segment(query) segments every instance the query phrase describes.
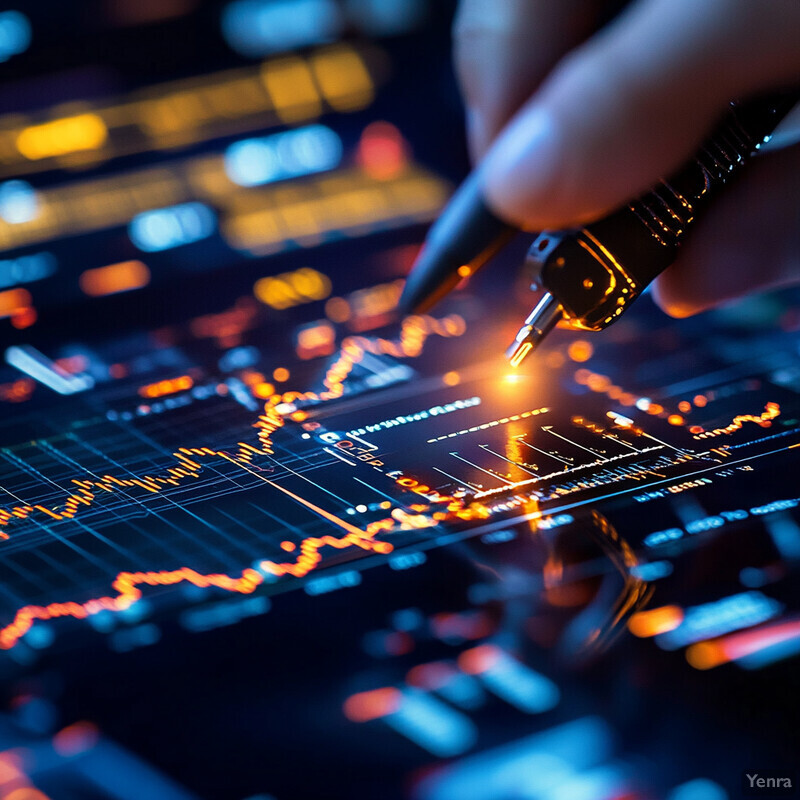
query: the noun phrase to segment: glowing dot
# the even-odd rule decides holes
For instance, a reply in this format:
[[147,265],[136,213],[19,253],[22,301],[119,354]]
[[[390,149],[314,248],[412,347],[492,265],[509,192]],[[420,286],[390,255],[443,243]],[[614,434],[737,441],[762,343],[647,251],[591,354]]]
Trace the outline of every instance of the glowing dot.
[[296,422],[301,422],[305,421],[308,417],[308,413],[304,411],[300,410],[295,412],[291,414],[291,419]]
[[588,341],[582,340],[576,340],[569,345],[568,350],[568,355],[571,360],[578,362],[584,362],[590,359],[593,354],[594,350],[593,346]]
[[305,439],[309,439],[311,438],[310,434],[306,433],[301,434],[301,438]]
[[647,409],[647,413],[651,415],[661,415],[664,411],[664,407],[656,403],[651,403]]
[[700,426],[696,425],[689,428],[690,433],[695,434],[700,434],[704,432],[704,429]]
[[297,546],[293,542],[289,541],[282,541],[280,545],[282,550],[287,552],[291,552],[295,550]]
[[366,505],[362,504],[360,504],[355,507],[355,510],[359,513],[364,513],[368,510]]
[[598,392],[605,392],[612,385],[610,379],[606,376],[598,374],[591,374],[586,382],[591,391]]
[[691,404],[687,401],[681,401],[678,405],[679,410],[684,413],[687,413],[691,411]]
[[472,269],[467,265],[463,265],[458,268],[458,274],[461,278],[465,278],[469,277],[472,273]]
[[380,508],[385,510],[391,508],[391,502],[389,501],[384,501],[380,504]]
[[442,380],[445,385],[450,386],[454,386],[459,384],[461,380],[459,373],[455,371],[451,371],[446,373],[442,376]]
[[255,396],[266,400],[274,394],[275,388],[273,384],[266,382],[259,382],[252,387],[252,391]]
[[356,160],[368,175],[379,180],[384,180],[394,177],[402,172],[406,165],[408,160],[407,146],[403,137],[399,130],[388,122],[376,121],[367,126],[364,131],[358,146]]
[[336,323],[341,323],[347,321],[351,315],[351,309],[348,301],[340,297],[331,297],[325,304],[325,313],[330,320]]
[[290,373],[288,369],[281,367],[274,370],[273,375],[273,379],[277,382],[285,382],[290,378]]
[[701,670],[705,670],[713,668],[723,663],[728,660],[723,651],[720,645],[713,642],[699,642],[689,647],[686,652],[686,659],[689,664],[696,669]]
[[693,402],[696,407],[701,408],[706,406],[708,401],[706,396],[700,394],[693,397]]
[[458,665],[461,670],[468,674],[480,674],[488,671],[502,659],[502,652],[497,646],[489,644],[484,644],[465,651],[461,653],[457,660]]
[[30,327],[37,321],[38,317],[36,310],[32,307],[26,307],[13,312],[10,317],[10,321],[12,326],[18,329],[24,329]]
[[394,712],[399,708],[402,702],[402,694],[395,688],[387,687],[353,695],[348,698],[344,705],[344,714],[350,720],[356,722],[364,722],[381,717]]
[[512,374],[514,373],[505,375],[504,382],[513,384],[517,383],[521,380],[521,376],[518,374]]
[[628,622],[628,627],[633,635],[642,638],[650,637],[676,629],[683,622],[684,614],[681,608],[675,605],[669,605],[635,613]]
[[673,414],[668,417],[668,423],[671,425],[678,426],[684,424],[684,419],[681,415],[677,414]]
[[583,368],[576,371],[574,375],[574,379],[577,384],[582,385],[586,385],[588,381],[592,374],[589,370]]

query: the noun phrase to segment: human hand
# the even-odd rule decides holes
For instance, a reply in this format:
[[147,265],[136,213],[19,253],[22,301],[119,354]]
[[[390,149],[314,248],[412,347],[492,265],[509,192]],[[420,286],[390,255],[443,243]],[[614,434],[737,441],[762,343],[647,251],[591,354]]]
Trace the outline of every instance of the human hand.
[[[790,0],[636,0],[610,24],[594,32],[605,4],[602,0],[462,0],[454,27],[456,64],[465,97],[470,148],[474,159],[481,159],[485,196],[498,215],[528,230],[558,229],[591,222],[649,189],[659,178],[668,176],[689,159],[732,99],[800,82],[800,1]],[[686,316],[748,292],[800,282],[800,144],[757,158],[699,222],[681,249],[678,259],[654,284],[655,299],[669,314]]]

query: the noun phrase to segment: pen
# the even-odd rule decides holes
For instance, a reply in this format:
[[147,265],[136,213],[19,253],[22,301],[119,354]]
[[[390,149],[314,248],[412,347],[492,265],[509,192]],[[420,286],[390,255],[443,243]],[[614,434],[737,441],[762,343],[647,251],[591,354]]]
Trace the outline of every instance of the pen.
[[[720,124],[688,163],[676,174],[657,183],[649,192],[590,225],[572,230],[539,232],[525,258],[532,277],[531,288],[544,290],[506,354],[513,367],[519,366],[557,324],[578,330],[599,331],[615,321],[656,277],[674,261],[683,238],[720,189],[732,179],[769,138],[778,123],[800,99],[798,90],[764,96],[742,103],[733,102]],[[482,196],[480,169],[466,178],[429,232],[421,252],[407,280],[399,303],[403,310],[417,312],[428,310],[465,278],[473,274],[507,244],[519,230],[493,215]]]

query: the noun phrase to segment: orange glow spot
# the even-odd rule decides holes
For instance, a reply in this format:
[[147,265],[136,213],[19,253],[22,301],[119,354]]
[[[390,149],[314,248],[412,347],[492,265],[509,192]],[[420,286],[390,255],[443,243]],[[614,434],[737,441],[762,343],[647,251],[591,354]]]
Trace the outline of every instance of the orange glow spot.
[[693,398],[693,402],[696,407],[701,408],[706,406],[708,401],[706,396],[702,395],[703,394],[698,394]]
[[243,372],[241,376],[243,382],[248,386],[252,387],[259,383],[263,383],[266,379],[263,373],[253,370],[248,369]]
[[292,542],[287,540],[286,541],[282,541],[280,545],[283,550],[287,552],[292,552],[296,549],[296,545]]
[[332,324],[327,319],[319,322],[310,324],[303,327],[296,333],[296,351],[298,356],[304,360],[319,356],[330,355],[335,349],[336,332]]
[[322,51],[318,51],[311,56],[311,64],[316,82],[327,102],[337,111],[352,111],[367,106],[374,99],[374,84],[367,68],[359,53],[347,45],[341,44],[331,46]]
[[684,617],[683,611],[679,606],[669,605],[636,613],[632,615],[628,623],[628,627],[632,634],[640,638],[646,638],[673,630],[680,625]]
[[302,304],[324,299],[331,293],[331,280],[325,275],[311,268],[302,268],[291,272],[261,278],[254,284],[253,293],[256,298],[263,303],[277,310],[282,310]]
[[696,643],[687,648],[686,653],[686,659],[689,664],[696,669],[701,670],[707,670],[723,664],[729,660],[722,649],[718,644],[709,641]]
[[697,425],[693,426],[692,425],[689,429],[690,433],[695,434],[699,434],[704,432],[704,430],[701,426]]
[[459,384],[461,380],[460,374],[456,371],[451,371],[446,373],[442,376],[442,380],[445,385],[450,386],[455,386]]
[[38,317],[36,310],[32,307],[27,307],[13,313],[10,318],[11,324],[14,327],[18,329],[25,329],[31,326],[37,321]]
[[590,376],[587,384],[590,389],[595,392],[605,392],[612,385],[610,380],[607,376],[596,374]]
[[275,392],[275,388],[272,383],[264,382],[259,382],[252,386],[251,392],[257,397],[261,399],[269,399]]
[[131,260],[84,271],[79,278],[79,285],[83,292],[89,296],[96,297],[114,294],[137,289],[146,286],[150,281],[150,271],[144,263],[138,260]]
[[684,413],[689,413],[691,410],[691,404],[687,401],[681,401],[678,405],[679,410]]
[[588,369],[582,368],[576,371],[574,375],[574,381],[580,385],[586,385],[592,375],[592,374]]
[[38,160],[70,153],[100,148],[106,142],[108,131],[102,118],[96,114],[89,113],[60,119],[25,128],[17,135],[16,148],[28,160]]
[[470,674],[479,674],[487,671],[498,662],[502,655],[502,651],[497,646],[489,644],[483,644],[465,651],[460,654],[457,660],[459,668],[464,672]]
[[664,407],[659,404],[655,403],[650,403],[647,409],[647,413],[654,416],[662,414],[664,411]]
[[461,278],[465,278],[469,277],[472,273],[472,269],[467,265],[463,265],[458,268],[458,274]]
[[90,749],[95,745],[99,737],[97,726],[89,722],[82,721],[73,724],[56,733],[53,739],[53,747],[56,752],[65,757],[73,756]]
[[331,297],[325,304],[325,311],[326,315],[332,322],[339,323],[347,322],[351,315],[351,310],[349,302],[341,297]]
[[[2,786],[16,780],[26,777],[22,771],[22,762],[21,753],[7,750],[0,753],[0,786]],[[8,796],[3,795],[3,800]]]
[[34,787],[28,786],[23,786],[12,790],[7,794],[3,794],[4,800],[50,800],[50,797]]
[[288,369],[281,367],[273,370],[273,378],[275,381],[280,383],[288,381],[290,377],[290,373]]
[[283,122],[291,123],[317,116],[322,110],[319,95],[310,70],[305,60],[298,56],[288,56],[284,58],[269,60],[262,65],[262,79],[271,99],[276,112]]
[[178,377],[164,380],[143,386],[139,390],[139,395],[146,398],[156,398],[190,389],[194,384],[193,379],[188,375],[183,375]]
[[402,702],[402,695],[398,689],[391,687],[386,687],[352,695],[345,701],[343,709],[346,717],[353,722],[365,722],[386,716],[398,710]]
[[35,382],[28,378],[21,378],[10,383],[0,384],[0,400],[4,400],[10,402],[23,402],[29,399],[35,387]]
[[676,414],[671,414],[667,420],[670,425],[677,426],[683,425],[685,420],[682,415]]
[[357,162],[368,175],[378,180],[386,180],[395,177],[402,172],[408,161],[407,145],[400,131],[393,125],[386,122],[378,121],[370,124],[365,128],[361,138],[356,156]]
[[30,308],[32,304],[32,298],[30,292],[22,288],[16,288],[7,290],[0,292],[0,318],[6,318]]
[[589,360],[595,351],[591,343],[585,340],[576,340],[569,345],[568,350],[568,355],[571,360],[578,362],[584,362]]
[[634,406],[637,400],[636,396],[630,393],[624,393],[619,396],[618,401],[621,405],[626,406]]
[[296,422],[302,422],[308,419],[308,413],[304,411],[300,410],[291,414],[291,419]]

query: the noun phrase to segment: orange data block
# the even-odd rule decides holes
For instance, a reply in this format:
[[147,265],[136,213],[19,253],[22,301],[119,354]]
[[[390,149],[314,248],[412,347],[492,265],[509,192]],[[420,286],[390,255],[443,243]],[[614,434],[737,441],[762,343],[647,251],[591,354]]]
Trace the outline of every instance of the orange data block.
[[83,292],[89,296],[96,297],[114,294],[144,287],[150,282],[150,271],[144,263],[138,260],[130,260],[84,271],[79,278],[79,284]]

